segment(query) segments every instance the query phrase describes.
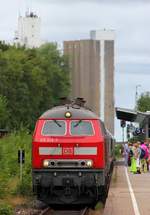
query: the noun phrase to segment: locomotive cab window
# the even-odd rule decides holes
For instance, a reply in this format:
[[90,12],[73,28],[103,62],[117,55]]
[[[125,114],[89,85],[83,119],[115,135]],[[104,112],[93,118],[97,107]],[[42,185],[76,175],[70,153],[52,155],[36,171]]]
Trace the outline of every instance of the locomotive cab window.
[[90,136],[94,135],[94,132],[92,124],[90,121],[78,120],[74,120],[71,122],[71,126],[70,131],[71,135],[86,136]]
[[62,136],[60,135],[64,136],[66,133],[66,125],[65,121],[61,120],[47,120],[44,124],[42,131],[42,135],[47,136]]

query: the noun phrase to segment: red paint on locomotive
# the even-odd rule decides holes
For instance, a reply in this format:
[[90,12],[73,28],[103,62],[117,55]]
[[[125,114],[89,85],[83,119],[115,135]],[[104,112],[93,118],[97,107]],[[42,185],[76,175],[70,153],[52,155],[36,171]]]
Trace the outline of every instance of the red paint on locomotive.
[[[91,159],[93,162],[93,168],[105,168],[105,153],[104,149],[105,151],[104,143],[105,145],[105,140],[102,133],[99,120],[89,119],[85,119],[92,123],[94,130],[94,134],[91,136],[72,136],[70,133],[70,122],[73,120],[69,119],[65,120],[65,121],[67,125],[67,133],[63,136],[46,136],[42,135],[42,129],[44,122],[48,120],[49,119],[39,119],[36,126],[36,131],[33,137],[33,144],[32,159],[33,157],[32,164],[33,168],[43,168],[43,160],[46,159]],[[71,149],[73,153],[64,154],[63,151],[61,155],[40,155],[39,152],[39,148],[41,147],[62,147],[62,150],[66,148]],[[74,155],[74,148],[76,147],[96,147],[97,149],[97,154],[95,155],[89,155],[91,154],[83,155]],[[76,119],[77,121],[81,119]],[[61,119],[56,119],[59,120],[63,120]]]
[[33,185],[33,189],[38,199],[53,207],[60,205],[79,206],[83,205],[89,206],[93,206],[99,201],[105,202],[108,192],[112,172],[114,163],[113,149],[114,147],[114,140],[112,136],[105,127],[103,122],[92,111],[77,104],[71,104],[55,107],[47,111],[38,119],[33,136],[32,147],[32,165]]

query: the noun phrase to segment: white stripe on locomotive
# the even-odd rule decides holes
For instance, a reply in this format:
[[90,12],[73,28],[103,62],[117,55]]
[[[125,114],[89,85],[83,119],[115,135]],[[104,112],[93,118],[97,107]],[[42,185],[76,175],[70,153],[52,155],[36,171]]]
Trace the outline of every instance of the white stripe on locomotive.
[[39,155],[62,155],[62,148],[60,147],[39,147]]
[[[62,155],[62,147],[39,147],[39,155]],[[75,147],[74,150],[74,155],[97,155],[97,147]]]
[[74,150],[74,155],[97,155],[97,147],[75,147]]

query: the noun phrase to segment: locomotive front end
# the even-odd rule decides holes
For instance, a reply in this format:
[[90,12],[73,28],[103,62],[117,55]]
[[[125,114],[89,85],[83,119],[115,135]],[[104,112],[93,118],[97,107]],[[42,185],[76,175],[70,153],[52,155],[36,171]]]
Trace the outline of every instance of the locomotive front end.
[[53,109],[47,112],[38,120],[33,138],[32,151],[33,182],[33,188],[39,200],[40,200],[54,207],[61,205],[79,206],[84,205],[92,205],[99,199],[104,187],[106,183],[105,156],[104,138],[101,131],[100,122],[96,115],[90,111],[83,108],[75,109],[71,107],[69,109],[64,106]]

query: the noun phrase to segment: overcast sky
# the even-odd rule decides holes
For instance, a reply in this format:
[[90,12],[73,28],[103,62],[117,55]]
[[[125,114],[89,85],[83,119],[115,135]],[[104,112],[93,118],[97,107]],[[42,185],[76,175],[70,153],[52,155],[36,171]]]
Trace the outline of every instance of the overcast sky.
[[[99,29],[114,29],[116,33],[115,48],[115,104],[120,107],[133,108],[135,103],[135,93],[136,85],[141,84],[141,87],[138,88],[138,93],[146,91],[150,91],[150,0],[81,0],[4,0],[0,0],[1,5],[0,10],[0,40],[6,40],[10,41],[14,36],[14,32],[17,27],[17,22],[18,14],[23,15],[28,7],[30,8],[40,16],[42,20],[42,39],[45,41],[58,41],[78,39],[88,39],[90,30]],[[117,139],[121,139],[121,129],[119,129],[119,123],[116,119],[116,135]]]

